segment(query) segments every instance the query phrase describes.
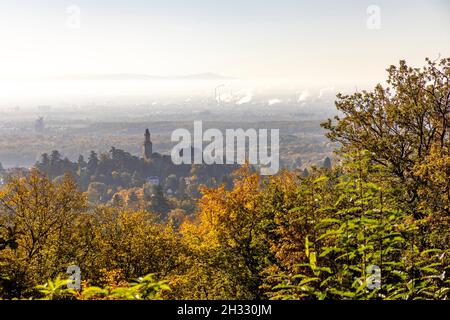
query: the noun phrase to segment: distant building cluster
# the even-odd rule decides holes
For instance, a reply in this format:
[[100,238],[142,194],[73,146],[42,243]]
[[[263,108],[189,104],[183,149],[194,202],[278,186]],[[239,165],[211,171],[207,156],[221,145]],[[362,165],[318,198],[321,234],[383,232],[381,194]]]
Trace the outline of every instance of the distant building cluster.
[[43,117],[39,117],[35,122],[34,128],[35,126],[35,132],[39,134],[42,134],[44,132],[45,128],[45,122]]

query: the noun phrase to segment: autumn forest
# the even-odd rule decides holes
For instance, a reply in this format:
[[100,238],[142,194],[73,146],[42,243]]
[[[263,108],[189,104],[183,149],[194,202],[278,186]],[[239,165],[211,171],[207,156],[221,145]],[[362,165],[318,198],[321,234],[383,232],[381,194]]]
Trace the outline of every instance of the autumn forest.
[[[121,167],[81,172],[74,162],[54,173],[41,162],[28,171],[7,175],[0,187],[0,299],[76,299],[85,300],[108,299],[276,299],[292,300],[333,299],[385,299],[394,300],[449,299],[450,278],[450,57],[434,61],[427,59],[423,68],[412,68],[404,61],[387,69],[386,84],[378,85],[370,91],[356,91],[352,94],[338,94],[335,103],[339,115],[321,124],[328,139],[337,146],[331,164],[310,167],[306,170],[284,169],[274,176],[262,176],[250,164],[225,170],[198,167],[193,171],[185,170],[195,183],[181,187],[177,176],[168,179],[174,194],[168,201],[157,188],[147,192],[138,172],[134,175]],[[80,277],[79,286],[66,270],[74,265]],[[160,165],[150,173],[154,175],[169,169]],[[131,162],[139,166],[138,159],[129,158]],[[103,163],[115,163],[106,157]]]

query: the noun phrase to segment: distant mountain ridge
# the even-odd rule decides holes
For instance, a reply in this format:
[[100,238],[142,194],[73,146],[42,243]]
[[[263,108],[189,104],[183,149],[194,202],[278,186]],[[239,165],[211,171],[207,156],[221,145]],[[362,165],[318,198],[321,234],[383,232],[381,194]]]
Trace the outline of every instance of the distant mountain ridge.
[[123,73],[118,74],[105,74],[83,75],[73,75],[69,76],[59,77],[59,79],[68,80],[220,80],[233,79],[235,78],[223,76],[215,73],[203,73],[186,75],[164,76],[149,75],[145,74]]

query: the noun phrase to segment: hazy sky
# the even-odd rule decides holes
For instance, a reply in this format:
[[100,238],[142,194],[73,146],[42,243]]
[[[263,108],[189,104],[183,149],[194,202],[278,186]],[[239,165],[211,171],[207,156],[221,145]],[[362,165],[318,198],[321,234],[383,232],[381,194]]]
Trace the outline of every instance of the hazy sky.
[[[418,1],[370,1],[232,0],[213,1],[199,0],[75,0],[71,1],[59,0],[0,0],[0,77],[39,77],[76,74],[133,73],[160,75],[178,75],[209,72],[246,79],[269,78],[297,79],[313,83],[325,80],[338,83],[350,83],[379,81],[385,78],[385,68],[403,58],[415,65],[422,65],[425,57],[450,56],[450,1],[442,0]],[[368,8],[371,4],[380,7],[380,29],[367,29]],[[76,4],[80,10],[80,24],[78,28],[67,8]]]

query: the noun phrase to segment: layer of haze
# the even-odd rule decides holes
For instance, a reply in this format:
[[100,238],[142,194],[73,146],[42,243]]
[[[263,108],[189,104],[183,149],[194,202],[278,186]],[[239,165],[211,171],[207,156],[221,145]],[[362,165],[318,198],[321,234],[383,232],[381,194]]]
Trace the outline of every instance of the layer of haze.
[[[73,83],[72,77],[82,75],[86,77],[102,75],[129,74],[168,76],[189,75],[209,72],[240,79],[243,88],[260,84],[295,90],[307,88],[367,86],[384,80],[386,67],[404,58],[412,65],[423,65],[425,57],[436,58],[450,55],[450,3],[444,0],[418,1],[364,1],[238,0],[218,1],[196,0],[130,0],[126,1],[108,0],[89,1],[85,0],[24,0],[0,1],[0,105],[34,98],[56,97],[118,93],[129,94],[143,94],[147,90],[158,93],[191,91],[196,93],[211,92],[216,84],[185,85],[187,80],[173,82],[169,85],[166,79],[142,86],[129,81],[124,85],[97,82],[88,84]],[[366,25],[370,14],[366,11],[371,4],[380,7],[380,29],[369,29]],[[66,9],[74,4],[80,8],[80,25],[77,29],[67,23],[70,15]]]

